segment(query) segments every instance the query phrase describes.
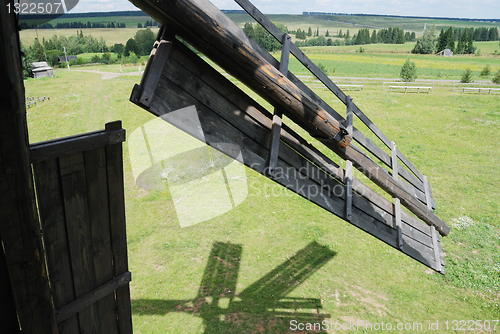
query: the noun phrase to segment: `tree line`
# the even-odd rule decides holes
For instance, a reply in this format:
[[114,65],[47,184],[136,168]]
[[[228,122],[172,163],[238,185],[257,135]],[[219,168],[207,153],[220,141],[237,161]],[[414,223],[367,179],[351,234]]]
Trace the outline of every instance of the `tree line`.
[[[125,23],[121,22],[110,22],[106,23],[92,22],[83,23],[80,21],[76,22],[72,22],[58,23],[55,26],[50,23],[46,23],[36,26],[39,29],[80,29],[101,28],[126,28]],[[35,26],[30,25],[25,22],[21,22],[19,27],[23,30],[30,29],[34,29]]]

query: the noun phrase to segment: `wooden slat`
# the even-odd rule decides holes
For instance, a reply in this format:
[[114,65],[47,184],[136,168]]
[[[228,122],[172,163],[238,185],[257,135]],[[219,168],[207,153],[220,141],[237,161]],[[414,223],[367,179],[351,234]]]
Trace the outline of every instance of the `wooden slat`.
[[[156,99],[149,107],[149,111],[159,116],[171,111],[195,105],[207,143],[224,152],[224,148],[216,144],[222,142],[227,142],[241,147],[244,163],[260,173],[264,173],[271,127],[271,115],[208,65],[181,45],[176,44],[157,88],[156,96],[162,96],[162,99]],[[343,193],[338,197],[327,190],[326,186],[338,184],[343,190],[343,186],[309,163],[308,159],[322,159],[320,155],[297,139],[283,126],[282,133],[282,143],[295,143],[292,151],[288,145],[280,145],[278,165],[282,170],[295,169],[294,175],[279,173],[276,177],[275,181],[293,190],[340,217],[345,217],[345,198]],[[393,217],[388,211],[393,211],[392,204],[388,204],[389,208],[387,212],[373,204],[363,197],[354,193],[353,201],[353,224],[373,234],[396,248],[396,232]],[[414,247],[405,251],[424,264],[432,266],[432,252],[430,235],[425,236],[421,230],[428,230],[427,226],[420,222],[415,224],[414,218],[406,218],[410,224],[407,233],[402,236],[413,241]],[[310,198],[304,193],[304,187],[314,187],[319,190],[319,185],[325,189],[323,194],[314,194]],[[299,155],[297,151],[306,152],[308,150],[317,156],[305,158]],[[386,205],[382,197],[373,191],[366,196],[377,196],[382,207]],[[139,101],[141,97],[132,92],[132,102]],[[183,122],[176,122],[175,125],[183,129]],[[305,178],[299,174],[309,176],[308,181],[301,182]],[[336,167],[333,163],[330,171],[335,172]],[[341,179],[345,178],[341,169]]]
[[[92,256],[93,252],[92,248],[88,201],[87,186],[85,176],[84,162],[82,152],[69,155],[65,155],[59,159],[61,178],[63,197],[66,221],[66,227],[68,235],[71,264],[75,294],[76,299],[80,297],[92,290],[96,286],[95,279],[94,263]],[[78,312],[80,331],[87,332],[95,332],[100,325],[99,311],[97,305],[92,305]]]
[[71,154],[109,145],[119,143],[125,141],[125,130],[121,129],[119,130],[107,132],[103,131],[99,131],[68,137],[42,142],[34,144],[30,146],[31,158],[32,163],[59,157],[65,154]]
[[402,230],[401,209],[400,200],[397,198],[395,198],[394,201],[395,213],[395,217],[397,233],[397,244],[399,249],[402,250],[404,245],[403,243]]
[[438,243],[438,239],[439,237],[433,225],[430,228],[431,230],[433,246],[435,263],[435,268],[434,268],[437,272],[441,272],[442,271],[441,262],[441,258],[440,249]]
[[[82,296],[70,303],[61,308],[56,311],[56,318],[58,322],[62,322],[69,317],[77,313],[108,296],[113,297],[113,292],[119,288],[127,284],[131,281],[131,273],[128,271],[123,274],[116,277],[88,293]],[[105,328],[103,328],[101,332],[106,334]]]
[[[114,272],[115,277],[127,271],[128,271],[128,262],[125,211],[124,194],[124,187],[123,164],[122,143],[107,146],[106,148],[108,199],[109,206],[110,228],[111,242],[113,254]],[[116,290],[116,297],[117,311],[119,334],[125,334],[132,333],[130,294],[129,284],[125,284]]]
[[[66,230],[66,220],[63,196],[61,192],[62,187],[58,159],[52,159],[33,163],[34,176],[39,208],[40,220],[41,225],[44,236],[45,255],[47,259],[47,265],[49,269],[49,278],[51,283],[54,306],[57,309],[69,303],[75,299],[75,295],[68,237]],[[77,315],[75,315],[58,324],[60,334],[64,333],[71,334],[79,331],[79,323]]]
[[345,219],[350,222],[352,219],[352,195],[353,197],[352,191],[353,169],[352,162],[350,161],[346,161],[345,178],[345,187],[346,191],[345,198]]
[[398,181],[399,177],[398,170],[397,153],[396,144],[393,142],[391,142],[392,163],[392,176],[395,181]]
[[154,90],[160,79],[161,73],[171,49],[171,42],[175,37],[172,27],[162,26],[158,34],[157,40],[149,58],[147,67],[146,68],[148,72],[144,74],[140,84],[143,89],[142,99],[140,102],[145,105],[149,104],[150,100],[154,99]]
[[[84,152],[85,171],[88,193],[89,216],[94,267],[95,269],[95,285],[99,286],[113,279],[113,256],[111,246],[110,226],[108,206],[107,179],[107,168],[105,152],[105,147],[95,149]],[[112,334],[118,333],[116,317],[115,299],[113,294],[108,294],[99,300],[96,305],[100,312],[100,332]],[[115,125],[121,127],[121,122]],[[108,128],[114,124],[109,124]]]
[[346,129],[350,136],[353,137],[353,121],[352,102],[352,98],[349,96],[347,96],[346,115],[345,126],[346,124]]
[[[269,176],[274,176],[274,170],[277,165],[279,146],[281,128],[282,124],[282,113],[279,106],[274,107],[273,125],[272,126],[271,137],[267,162],[268,172]],[[281,54],[281,60],[279,65],[279,69],[282,74],[286,76],[288,72],[289,55],[291,39],[287,34],[284,34],[283,39],[283,44]]]
[[427,206],[429,210],[432,210],[432,203],[431,199],[430,188],[429,184],[425,175],[423,175],[425,191],[426,201]]

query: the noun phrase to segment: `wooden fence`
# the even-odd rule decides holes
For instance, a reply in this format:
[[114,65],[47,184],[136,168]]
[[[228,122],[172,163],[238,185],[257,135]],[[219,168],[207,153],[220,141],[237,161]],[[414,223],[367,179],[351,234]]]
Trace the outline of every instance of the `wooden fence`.
[[131,274],[128,270],[123,179],[122,144],[125,139],[125,133],[120,121],[106,124],[105,130],[34,144],[30,147],[35,184],[49,280],[52,292],[55,316],[58,326],[59,333],[92,333],[121,334],[132,333],[130,296],[129,285]]
[[383,82],[383,90],[391,91],[400,91],[400,92],[404,91],[405,93],[410,92],[417,92],[415,93],[425,92],[429,93],[434,90],[434,82],[407,82],[398,81],[394,82]]
[[459,83],[455,82],[453,85],[453,92],[460,92],[464,93],[471,92],[476,92],[480,94],[483,92],[490,94],[495,93],[500,93],[500,85],[492,83],[477,82],[469,83]]

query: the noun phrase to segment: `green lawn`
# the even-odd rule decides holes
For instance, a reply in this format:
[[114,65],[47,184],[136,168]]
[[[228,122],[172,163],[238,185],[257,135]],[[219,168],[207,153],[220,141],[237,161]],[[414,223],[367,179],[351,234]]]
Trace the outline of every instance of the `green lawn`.
[[[220,216],[186,228],[180,227],[169,188],[159,191],[142,190],[136,186],[130,163],[128,144],[131,133],[155,117],[129,102],[130,92],[141,77],[123,77],[103,81],[100,75],[55,69],[57,77],[25,81],[27,96],[50,96],[50,100],[27,109],[30,143],[101,129],[106,122],[122,119],[128,141],[124,143],[124,165],[129,262],[132,273],[131,291],[134,333],[293,333],[288,324],[293,318],[306,322],[325,320],[335,323],[364,321],[375,323],[407,324],[422,323],[422,333],[430,333],[429,323],[439,321],[440,332],[445,332],[445,320],[452,328],[453,320],[498,320],[500,305],[500,150],[500,95],[454,94],[449,87],[437,89],[429,94],[406,94],[384,92],[379,85],[368,85],[364,91],[349,93],[357,104],[399,148],[420,171],[429,177],[437,207],[436,214],[453,227],[450,236],[443,238],[447,277],[437,274],[367,234],[245,167],[249,195],[239,206]],[[336,66],[335,75],[386,77],[396,76],[407,55],[345,53],[339,54],[309,50],[311,59],[325,63],[330,71]],[[500,66],[496,57],[456,57],[445,59],[432,56],[409,56],[416,61],[423,77],[457,78],[464,67],[470,67],[476,74],[486,62],[495,69]],[[324,100],[343,112],[333,95],[317,90]],[[290,70],[302,73],[298,65],[292,61]],[[116,64],[108,69],[116,73]],[[361,128],[359,120],[355,120],[355,126]],[[109,70],[102,64],[100,71]]]

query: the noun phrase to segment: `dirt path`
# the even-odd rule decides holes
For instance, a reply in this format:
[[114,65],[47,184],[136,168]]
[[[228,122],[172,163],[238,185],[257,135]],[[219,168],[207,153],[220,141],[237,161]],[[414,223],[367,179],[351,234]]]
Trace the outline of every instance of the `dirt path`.
[[116,77],[125,76],[140,76],[144,73],[143,71],[139,72],[140,71],[134,72],[123,73],[109,72],[100,71],[92,70],[77,70],[75,69],[71,71],[74,71],[83,72],[99,74],[102,75],[102,79],[104,80],[111,79]]

